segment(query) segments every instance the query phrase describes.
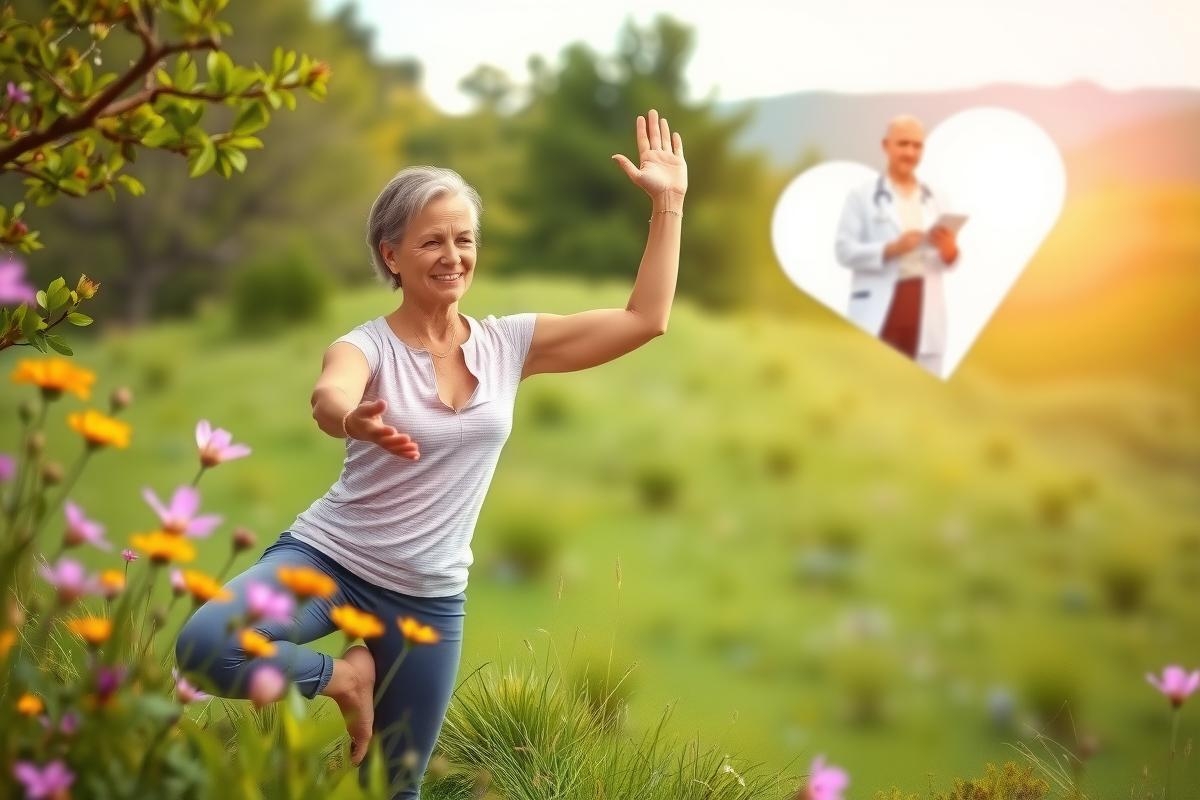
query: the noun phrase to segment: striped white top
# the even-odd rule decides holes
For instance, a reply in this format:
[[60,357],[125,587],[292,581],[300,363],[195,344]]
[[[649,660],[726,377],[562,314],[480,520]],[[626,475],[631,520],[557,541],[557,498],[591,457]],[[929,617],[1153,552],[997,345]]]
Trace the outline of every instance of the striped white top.
[[385,398],[384,422],[411,436],[419,446],[420,458],[415,461],[392,453],[375,444],[348,438],[341,475],[327,492],[297,517],[290,528],[293,536],[330,555],[354,573],[373,584],[417,597],[453,596],[465,590],[473,555],[470,545],[477,520],[502,449],[511,431],[515,401],[537,314],[529,312],[477,320],[463,313],[471,334],[462,345],[466,365],[479,382],[471,398],[456,412],[439,398],[431,353],[401,341],[381,316],[364,323],[335,341],[348,341],[363,351],[372,372],[362,399]]

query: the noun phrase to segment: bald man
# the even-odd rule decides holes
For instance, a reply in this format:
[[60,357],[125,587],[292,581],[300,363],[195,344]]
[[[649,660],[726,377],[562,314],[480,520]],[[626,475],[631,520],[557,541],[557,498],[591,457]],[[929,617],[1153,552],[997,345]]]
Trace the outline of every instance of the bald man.
[[890,120],[881,144],[888,166],[875,178],[852,191],[847,198],[839,222],[835,251],[838,262],[853,272],[847,315],[858,325],[916,361],[931,373],[941,377],[946,328],[942,273],[956,262],[959,256],[955,231],[933,224],[942,210],[935,193],[917,179],[915,172],[922,155],[925,134],[919,119],[905,115]]

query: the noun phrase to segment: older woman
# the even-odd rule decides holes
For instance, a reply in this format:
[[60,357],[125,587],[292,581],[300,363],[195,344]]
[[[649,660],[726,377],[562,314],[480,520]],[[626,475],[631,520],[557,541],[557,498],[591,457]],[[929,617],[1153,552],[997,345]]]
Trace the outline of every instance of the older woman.
[[[477,265],[481,204],[477,193],[451,170],[428,167],[405,168],[388,183],[371,209],[367,236],[376,273],[404,294],[397,309],[363,323],[328,346],[311,400],[314,420],[324,433],[347,440],[344,466],[336,483],[297,518],[248,570],[228,582],[233,601],[202,605],[182,630],[175,649],[182,668],[205,675],[226,696],[249,696],[255,670],[268,662],[283,670],[305,696],[328,695],[343,709],[351,739],[351,761],[361,764],[373,733],[379,733],[390,780],[408,785],[395,796],[415,799],[451,698],[460,657],[471,538],[511,422],[519,382],[534,374],[580,370],[608,362],[665,333],[677,278],[682,210],[688,180],[681,138],[653,108],[635,121],[639,166],[620,154],[612,156],[631,181],[651,197],[648,241],[627,306],[565,315],[527,312],[477,319],[459,312],[459,303],[473,282]],[[279,567],[309,567],[333,577],[332,595],[312,599],[287,619],[255,618],[253,593],[283,586]],[[335,658],[302,645],[336,630],[333,609],[348,605],[382,622],[382,631],[362,631],[365,641]],[[275,653],[250,657],[235,630],[249,610],[253,628],[273,643]]]

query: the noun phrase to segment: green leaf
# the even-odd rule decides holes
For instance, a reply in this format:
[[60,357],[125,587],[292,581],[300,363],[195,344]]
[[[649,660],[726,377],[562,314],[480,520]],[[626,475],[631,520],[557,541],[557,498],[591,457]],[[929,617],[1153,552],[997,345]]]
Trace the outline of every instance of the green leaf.
[[40,330],[43,324],[42,318],[36,312],[28,311],[20,320],[20,326],[22,334],[26,340],[32,342],[36,333]]
[[209,51],[207,58],[207,68],[212,91],[223,94],[229,91],[234,68],[232,61],[227,53],[219,50]]
[[46,308],[52,312],[57,310],[68,303],[70,300],[71,290],[64,286],[52,292],[49,296],[50,305]]
[[177,60],[175,74],[175,81],[178,88],[185,91],[189,91],[193,89],[198,78],[198,68],[194,59],[187,53],[182,53]]
[[44,354],[48,354],[47,346],[42,335],[37,333],[32,339],[29,339],[30,344]]
[[253,149],[262,149],[264,145],[261,139],[251,136],[238,136],[227,141],[228,145],[244,150]]
[[61,354],[69,356],[73,355],[73,351],[62,337],[56,334],[42,334],[47,344],[52,348]]
[[155,76],[161,86],[169,87],[173,86],[172,80],[170,74],[165,70],[159,67],[155,72]]
[[269,122],[269,113],[262,102],[254,101],[242,108],[233,125],[232,132],[237,135],[245,135],[253,133],[267,126]]
[[124,185],[132,196],[140,196],[145,193],[145,187],[139,180],[129,175],[121,175],[116,179]]
[[178,132],[170,125],[164,125],[153,130],[149,133],[142,137],[141,141],[144,146],[152,148],[156,148],[175,143],[179,140],[180,136]]
[[48,298],[46,292],[43,290],[38,290],[36,294],[36,299],[37,303],[40,307],[44,309],[48,308]]
[[66,288],[66,280],[61,275],[51,282],[47,288],[48,294],[52,295],[60,289]]
[[198,177],[211,169],[215,165],[217,157],[217,151],[211,140],[205,137],[204,142],[198,151],[193,151],[194,157],[190,153],[189,158],[191,161],[190,177]]
[[82,327],[92,324],[94,319],[87,315],[77,311],[75,312],[70,312],[67,318],[70,324]]
[[247,165],[247,158],[244,152],[233,148],[229,148],[224,151],[225,156],[232,168],[239,172],[244,172]]

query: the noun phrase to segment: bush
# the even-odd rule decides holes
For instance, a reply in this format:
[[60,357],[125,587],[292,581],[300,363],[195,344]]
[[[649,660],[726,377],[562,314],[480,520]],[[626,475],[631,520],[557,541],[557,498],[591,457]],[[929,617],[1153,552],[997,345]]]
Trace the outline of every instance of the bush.
[[231,301],[234,327],[238,333],[261,334],[275,327],[305,323],[319,318],[324,314],[333,285],[332,279],[307,255],[295,248],[249,265],[236,274],[232,286]]

